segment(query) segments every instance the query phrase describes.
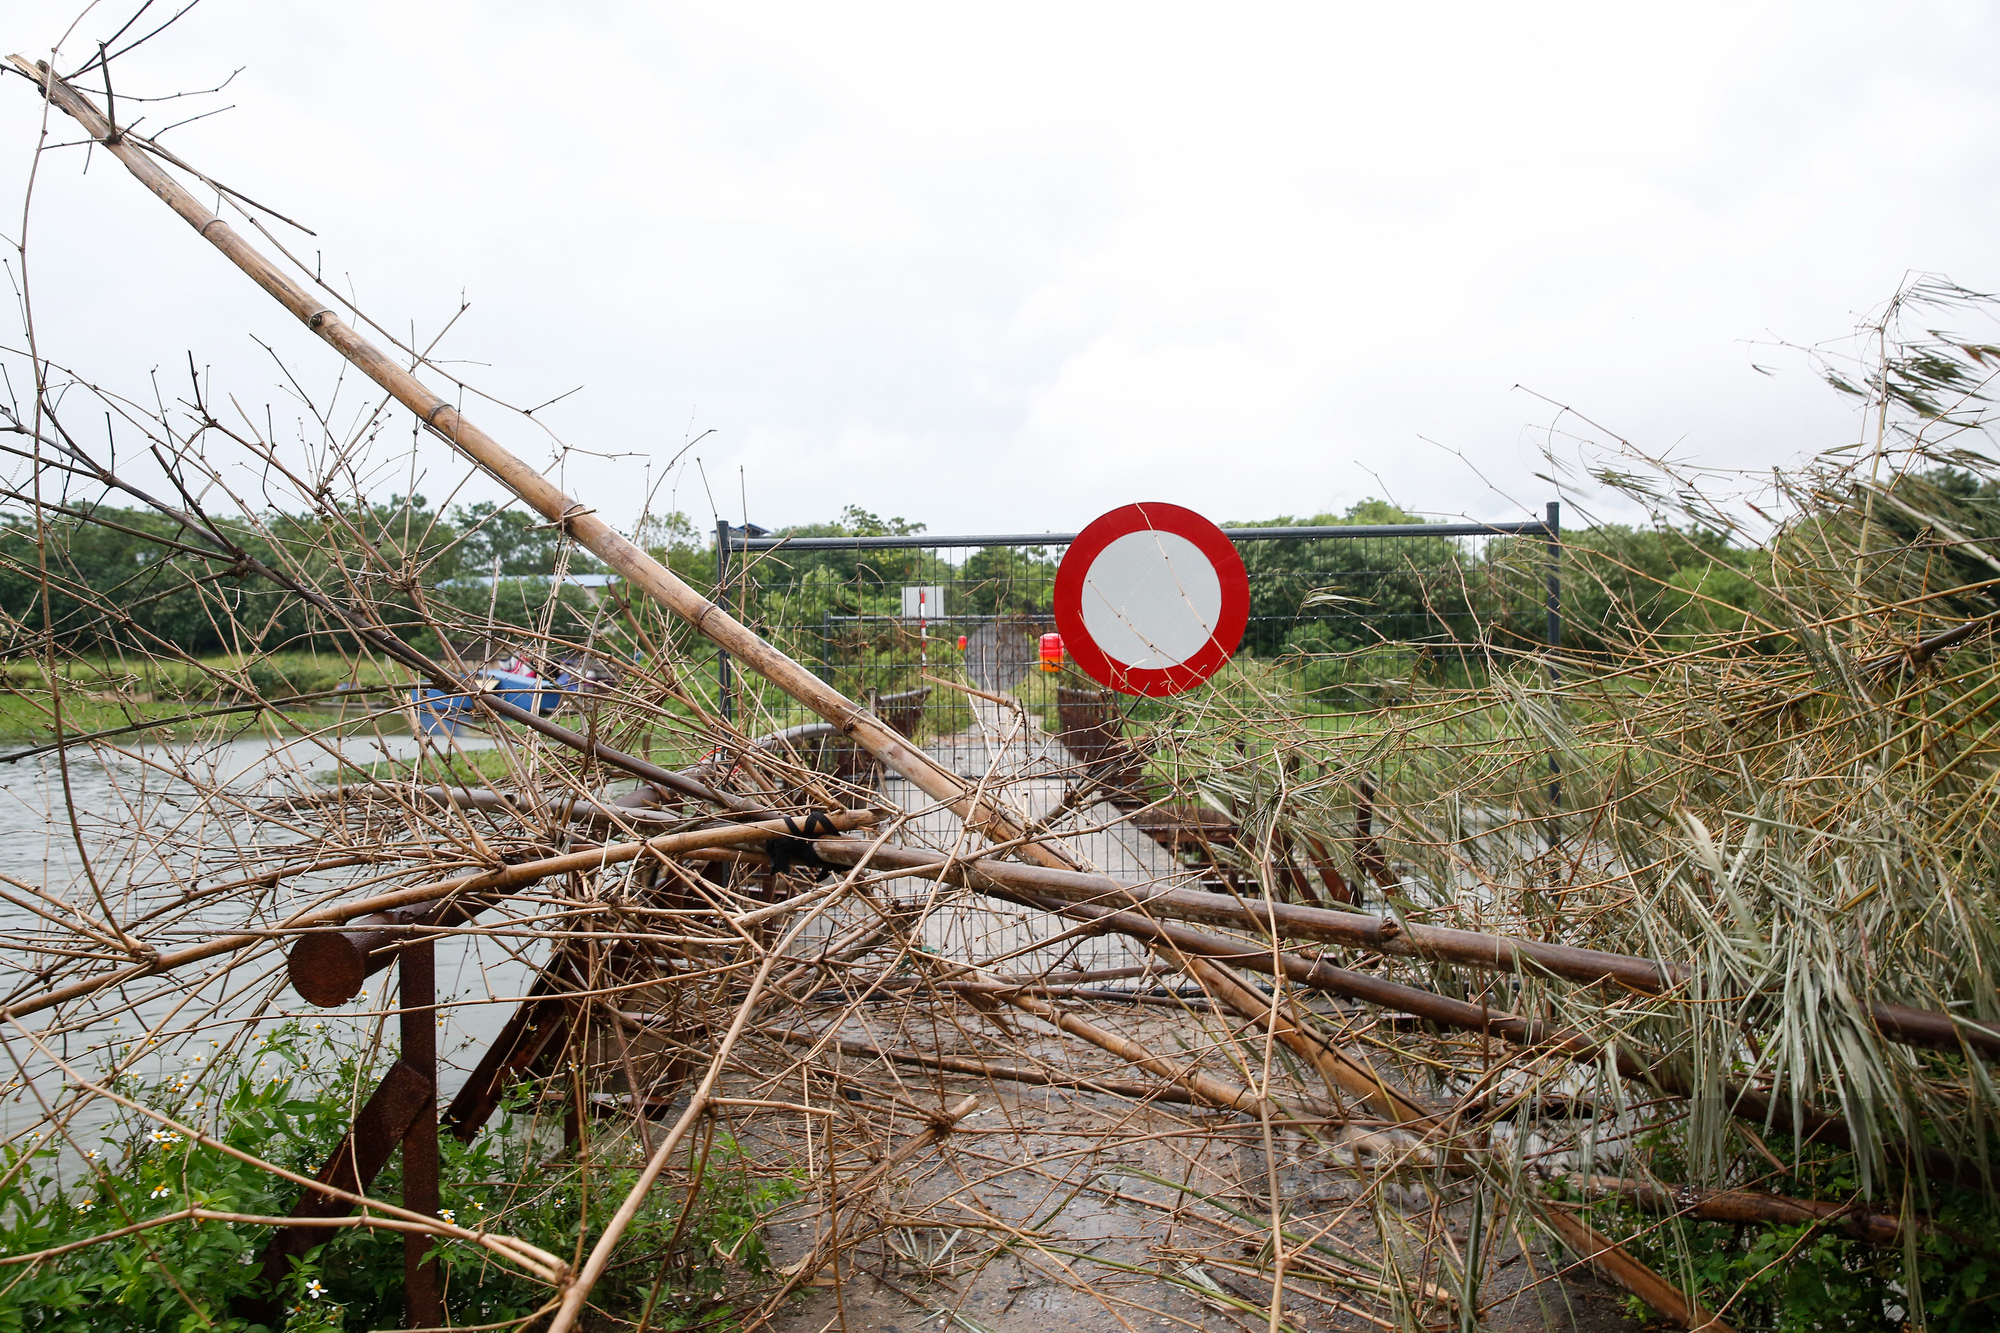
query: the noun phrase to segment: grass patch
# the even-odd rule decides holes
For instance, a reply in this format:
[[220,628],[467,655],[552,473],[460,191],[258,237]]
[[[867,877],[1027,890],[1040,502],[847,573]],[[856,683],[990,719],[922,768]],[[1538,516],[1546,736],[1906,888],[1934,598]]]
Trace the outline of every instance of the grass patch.
[[316,774],[317,780],[325,784],[366,781],[406,784],[414,781],[426,785],[500,787],[513,785],[514,771],[505,747],[482,744],[481,748],[460,750],[444,753],[430,752],[413,759],[377,761],[365,764],[348,764]]
[[[192,1218],[163,1222],[113,1243],[86,1244],[105,1233],[197,1206],[221,1212],[282,1216],[297,1199],[299,1187],[190,1138],[139,1110],[122,1110],[80,1162],[40,1134],[0,1149],[9,1190],[0,1212],[0,1246],[12,1256],[84,1242],[83,1248],[10,1270],[0,1294],[0,1328],[61,1330],[252,1329],[230,1305],[245,1296],[274,1296],[288,1312],[278,1323],[288,1333],[398,1327],[403,1299],[403,1239],[396,1231],[343,1230],[306,1254],[274,1292],[263,1290],[260,1259],[271,1228]],[[341,1035],[321,1024],[287,1023],[237,1052],[191,1042],[183,1069],[148,1080],[124,1075],[117,1084],[137,1104],[247,1153],[308,1175],[320,1168],[350,1123],[355,1088],[371,1087],[391,1057],[359,1031]],[[799,1192],[793,1175],[763,1169],[727,1134],[720,1134],[688,1164],[688,1186],[653,1190],[627,1233],[619,1263],[592,1294],[599,1309],[660,1330],[728,1326],[733,1299],[768,1280],[772,1268],[761,1232],[767,1218]],[[494,1123],[468,1145],[441,1135],[442,1215],[451,1222],[511,1235],[566,1258],[594,1240],[638,1175],[639,1145],[601,1132],[586,1163],[566,1152],[559,1123],[536,1109],[567,1089],[527,1080],[515,1086]],[[437,1250],[451,1323],[477,1325],[527,1318],[548,1299],[549,1289],[466,1241],[444,1240]],[[399,1159],[373,1181],[373,1194],[400,1197]]]

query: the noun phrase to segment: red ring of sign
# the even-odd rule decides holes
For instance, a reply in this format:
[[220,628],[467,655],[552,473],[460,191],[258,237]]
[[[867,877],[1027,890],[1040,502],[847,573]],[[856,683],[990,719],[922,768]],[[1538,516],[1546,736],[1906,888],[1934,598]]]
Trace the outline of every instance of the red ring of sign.
[[[1214,523],[1184,507],[1160,501],[1123,506],[1095,519],[1070,544],[1058,568],[1054,589],[1054,614],[1065,648],[1083,671],[1099,683],[1122,693],[1163,698],[1183,692],[1204,682],[1226,663],[1239,645],[1249,617],[1249,589],[1243,561],[1230,539]],[[1175,667],[1133,668],[1108,656],[1095,642],[1084,623],[1081,604],[1082,589],[1094,561],[1112,542],[1132,532],[1166,531],[1187,539],[1209,560],[1217,575],[1221,593],[1218,622],[1205,645]]]

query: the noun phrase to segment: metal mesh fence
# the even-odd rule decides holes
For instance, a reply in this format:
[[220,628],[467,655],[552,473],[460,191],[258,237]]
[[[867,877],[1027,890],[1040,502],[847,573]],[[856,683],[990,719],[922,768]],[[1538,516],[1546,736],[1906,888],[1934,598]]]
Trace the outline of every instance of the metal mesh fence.
[[[971,696],[934,686],[938,671],[988,692],[1017,700],[1056,732],[1063,693],[1097,688],[1066,658],[1052,671],[1037,659],[1040,637],[1055,630],[1052,607],[1055,572],[1073,534],[800,538],[761,536],[732,527],[718,579],[731,610],[850,696],[869,700],[918,740],[960,733],[975,725]],[[1253,675],[1263,687],[1297,691],[1325,708],[1368,706],[1414,672],[1475,678],[1501,659],[1540,649],[1558,638],[1559,515],[1552,504],[1545,520],[1511,524],[1442,524],[1228,529],[1244,559],[1252,596],[1249,623],[1235,660],[1218,681]],[[812,722],[791,702],[738,678],[724,685],[731,712],[743,708],[745,730]],[[1147,702],[1126,701],[1128,716],[1145,716]]]

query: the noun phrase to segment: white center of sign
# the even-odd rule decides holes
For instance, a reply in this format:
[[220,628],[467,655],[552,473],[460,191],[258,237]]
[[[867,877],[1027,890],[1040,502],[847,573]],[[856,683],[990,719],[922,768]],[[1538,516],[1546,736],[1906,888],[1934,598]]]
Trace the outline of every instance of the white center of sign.
[[1222,590],[1214,566],[1194,543],[1174,533],[1148,530],[1128,533],[1110,542],[1091,564],[1081,591],[1080,612],[1091,638],[1107,656],[1128,668],[1159,669],[1178,666],[1207,644],[1221,616]]

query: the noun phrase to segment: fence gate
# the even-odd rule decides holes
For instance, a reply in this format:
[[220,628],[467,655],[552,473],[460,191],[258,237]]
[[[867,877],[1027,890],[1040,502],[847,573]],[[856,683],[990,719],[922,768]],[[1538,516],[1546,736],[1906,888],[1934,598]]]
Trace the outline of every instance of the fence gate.
[[[1484,671],[1496,660],[1560,644],[1560,508],[1551,502],[1544,518],[1519,522],[1225,528],[1243,556],[1251,590],[1251,614],[1234,668],[1272,675],[1330,708],[1363,706],[1382,682],[1420,671]],[[1054,572],[1074,533],[786,537],[724,524],[717,528],[717,597],[741,619],[848,694],[906,710],[931,670],[962,665],[978,688],[1019,698],[1030,710],[1053,717],[1057,690],[1093,687],[1070,663],[1050,673],[1037,662],[1039,636],[1052,631]],[[793,701],[734,678],[725,655],[717,656],[724,713],[733,720],[753,689],[760,716],[743,724],[776,728],[810,720]],[[972,724],[967,696],[931,687],[921,704],[920,736],[946,734]],[[1143,715],[1147,701],[1133,701],[1134,715]]]
[[[1172,705],[1103,692],[1068,661],[1044,662],[1039,641],[1054,630],[1052,583],[1071,533],[785,537],[722,523],[717,529],[717,595],[739,618],[968,779],[982,780],[1033,819],[1059,819],[1076,831],[1068,845],[1103,872],[1135,884],[1183,875],[1238,887],[1223,847],[1237,834],[1230,817],[1188,801],[1148,773],[1146,754],[1128,741],[1127,726]],[[1468,677],[1560,644],[1560,513],[1552,502],[1543,519],[1520,522],[1225,528],[1243,556],[1251,592],[1251,614],[1237,657],[1205,687],[1293,690],[1314,710],[1368,707],[1416,673]],[[793,701],[754,677],[736,678],[725,654],[715,663],[724,714],[751,737],[778,734],[819,745],[821,765],[848,777],[879,783],[888,802],[915,813],[909,835],[942,848],[955,843],[957,822],[897,775],[877,773],[861,754]],[[1014,958],[1024,967],[1119,967],[1143,960],[1129,943],[1071,941],[1062,957],[1041,957],[1049,923],[976,905],[945,909],[925,918],[927,944],[963,957]]]

